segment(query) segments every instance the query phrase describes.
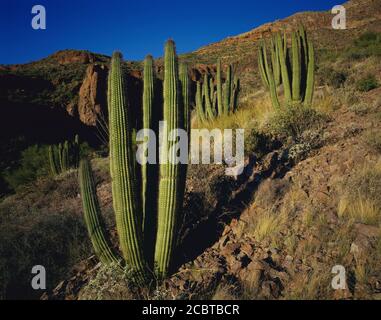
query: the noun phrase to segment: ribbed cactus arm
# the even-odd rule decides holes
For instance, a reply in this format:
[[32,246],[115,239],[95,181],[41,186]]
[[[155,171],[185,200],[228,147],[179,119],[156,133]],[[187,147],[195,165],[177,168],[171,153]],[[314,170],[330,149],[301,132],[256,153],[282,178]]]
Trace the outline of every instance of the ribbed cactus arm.
[[285,99],[287,103],[291,102],[292,95],[291,94],[291,86],[290,81],[287,64],[287,56],[286,35],[284,35],[284,37],[283,42],[281,36],[279,32],[276,36],[276,45],[278,46],[279,58],[281,72],[281,76],[284,90]]
[[79,181],[85,221],[88,232],[94,249],[95,253],[102,263],[106,264],[115,263],[119,263],[121,260],[112,250],[109,243],[106,239],[104,231],[104,224],[102,220],[97,195],[90,163],[86,158],[80,162],[79,171]]
[[[158,226],[155,250],[155,269],[158,279],[167,276],[176,239],[176,226],[177,214],[182,205],[182,200],[180,197],[182,193],[180,179],[180,165],[168,162],[160,165],[159,197],[158,200]],[[179,128],[183,128],[183,113],[181,108],[182,104],[179,99],[179,89],[178,66],[174,42],[170,40],[166,43],[164,59],[164,76],[163,93],[164,97],[163,114],[163,118],[167,125],[164,131],[164,139],[168,139],[168,135],[171,130]],[[161,158],[167,160],[174,156],[174,154],[169,154],[169,150],[176,151],[172,148],[173,142],[169,142],[161,148]]]
[[269,86],[270,98],[271,96],[272,103],[275,108],[279,108],[281,106],[280,105],[277,94],[274,76],[273,69],[271,65],[269,63],[267,56],[267,51],[265,42],[262,42],[260,53],[261,57],[260,56],[260,61],[263,61],[263,68],[265,71],[266,76]]
[[196,94],[195,99],[197,115],[200,122],[201,123],[205,122],[206,118],[205,117],[204,109],[202,101],[202,94],[201,85],[199,81],[197,81],[196,86]]
[[232,82],[231,75],[231,65],[228,65],[228,68],[226,74],[225,88],[224,101],[224,114],[227,115],[229,114],[230,101],[231,89],[231,80]]
[[110,103],[109,127],[110,133],[110,167],[113,172],[112,183],[112,190],[116,223],[122,252],[127,264],[131,267],[132,272],[136,272],[137,280],[143,280],[146,265],[142,249],[142,212],[137,190],[137,185],[134,162],[135,158],[132,146],[132,129],[131,120],[129,116],[129,108],[125,94],[125,86],[121,63],[121,53],[114,53],[112,58],[111,67],[111,77],[110,84],[112,88],[111,92]]
[[304,102],[306,106],[311,106],[313,99],[314,90],[315,78],[315,53],[313,44],[311,40],[308,40],[308,59],[307,76],[306,87],[305,100]]
[[205,111],[208,119],[213,120],[214,118],[214,114],[212,108],[212,102],[210,98],[210,94],[208,77],[206,73],[204,76],[203,88],[203,92],[205,105]]
[[59,171],[59,169],[56,160],[55,151],[54,146],[50,145],[48,148],[48,156],[50,165],[50,169],[53,176],[58,175]]
[[189,136],[190,128],[190,106],[189,83],[188,68],[186,64],[182,63],[181,63],[179,67],[179,75],[181,84],[184,112],[184,128],[187,132]]
[[[153,60],[152,56],[148,55],[144,61],[144,69],[143,92],[143,129],[152,129],[152,113],[154,98],[154,83],[153,64]],[[143,220],[143,233],[144,231],[144,225],[151,222],[145,221],[146,213],[149,209],[149,205],[150,205],[147,201],[150,192],[148,182],[149,168],[149,164],[142,164],[141,170],[142,172],[142,198]]]
[[263,50],[262,45],[264,44],[260,44],[258,48],[258,67],[262,81],[263,84],[266,89],[270,88],[269,87],[269,85],[267,76],[264,65],[263,56]]
[[279,86],[280,84],[281,79],[280,74],[279,55],[278,51],[278,47],[275,45],[274,38],[271,38],[270,42],[271,44],[271,59],[273,68],[275,83],[276,86]]
[[296,32],[293,32],[292,35],[292,98],[294,102],[297,102],[301,100],[301,63],[300,40],[298,37]]
[[222,76],[221,65],[221,61],[222,60],[218,59],[217,64],[217,94],[218,114],[220,117],[223,113],[223,102],[222,85]]

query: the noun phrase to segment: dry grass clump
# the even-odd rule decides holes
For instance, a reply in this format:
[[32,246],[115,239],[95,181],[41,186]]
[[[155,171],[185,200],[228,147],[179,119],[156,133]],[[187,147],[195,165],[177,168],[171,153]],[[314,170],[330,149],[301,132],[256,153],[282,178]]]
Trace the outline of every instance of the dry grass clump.
[[367,132],[364,137],[366,143],[372,148],[378,152],[381,153],[381,131],[379,131],[371,130]]
[[338,213],[339,217],[349,219],[353,221],[373,225],[380,225],[381,221],[381,160],[378,163],[372,166],[366,166],[353,174],[345,183],[344,192],[339,202],[338,209]]

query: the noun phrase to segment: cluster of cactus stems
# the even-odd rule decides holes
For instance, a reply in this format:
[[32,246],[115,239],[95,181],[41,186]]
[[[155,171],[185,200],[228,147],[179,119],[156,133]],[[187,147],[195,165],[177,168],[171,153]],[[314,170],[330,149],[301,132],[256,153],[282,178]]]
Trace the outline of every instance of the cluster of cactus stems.
[[55,176],[67,171],[71,168],[77,168],[79,163],[79,149],[80,151],[79,142],[79,136],[76,134],[74,142],[70,142],[66,140],[63,144],[61,142],[57,145],[50,145],[48,148],[48,157],[50,166],[51,174]]
[[226,73],[225,83],[222,83],[222,70],[220,58],[217,62],[216,87],[213,78],[209,78],[207,74],[205,74],[202,84],[199,82],[196,83],[196,92],[195,97],[196,107],[196,111],[198,119],[201,123],[211,120],[213,120],[217,117],[223,115],[228,115],[233,113],[237,110],[238,102],[238,96],[240,88],[238,77],[232,77],[232,68],[230,64],[228,67]]
[[[284,96],[286,105],[292,105],[296,103],[302,103],[306,106],[312,105],[314,86],[315,56],[313,42],[308,38],[304,27],[300,25],[299,29],[291,34],[291,49],[287,45],[287,38],[286,34],[282,35],[278,33],[270,39],[270,45],[266,44],[263,39],[259,47],[258,62],[259,69],[263,84],[269,92],[273,106],[277,108],[281,107],[277,89],[279,85],[283,85]],[[270,52],[268,55],[268,48]]]
[[[103,226],[89,161],[85,159],[80,162],[80,182],[84,213],[87,226],[95,251],[102,262],[107,263],[116,262],[130,271],[134,280],[139,283],[145,282],[152,278],[153,274],[159,279],[164,278],[169,272],[177,238],[178,223],[182,209],[187,165],[168,162],[157,164],[148,164],[137,165],[134,137],[134,110],[127,99],[125,81],[122,71],[122,55],[117,52],[113,54],[109,76],[108,89],[110,155],[110,172],[112,180],[112,191],[114,208],[122,258],[114,252],[107,241]],[[149,129],[155,132],[158,128],[157,108],[162,108],[163,119],[166,123],[163,134],[164,145],[160,148],[160,159],[169,159],[177,154],[168,154],[176,148],[171,148],[174,143],[168,139],[169,132],[175,129],[190,130],[189,117],[189,81],[187,67],[178,63],[174,42],[170,40],[165,44],[163,90],[162,99],[156,99],[157,94],[153,60],[151,56],[147,56],[144,62],[144,72],[142,129]]]

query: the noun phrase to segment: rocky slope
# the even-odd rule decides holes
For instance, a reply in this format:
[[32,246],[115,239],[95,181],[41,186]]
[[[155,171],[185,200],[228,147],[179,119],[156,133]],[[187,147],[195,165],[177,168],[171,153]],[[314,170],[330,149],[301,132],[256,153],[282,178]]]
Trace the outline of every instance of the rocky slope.
[[[53,291],[44,295],[42,299],[134,299],[138,298],[161,299],[323,299],[379,299],[381,295],[380,237],[381,233],[379,222],[374,225],[365,222],[347,220],[340,215],[339,204],[344,193],[343,186],[365,166],[371,168],[380,165],[380,153],[370,146],[366,139],[367,133],[381,130],[380,122],[372,120],[381,114],[381,101],[375,98],[381,91],[377,90],[364,96],[370,106],[365,112],[358,114],[344,105],[330,115],[331,120],[318,129],[319,145],[297,160],[289,156],[293,145],[272,151],[262,158],[251,157],[247,161],[244,173],[237,180],[225,178],[222,167],[191,166],[187,182],[184,225],[177,263],[181,265],[175,274],[158,287],[154,292],[143,289],[128,289],[122,277],[102,268],[93,256],[75,266],[70,279],[62,281]],[[332,275],[331,270],[336,265],[344,265],[347,273],[346,290],[335,290],[331,288]],[[98,192],[104,212],[111,211],[112,200],[109,181],[100,182]]]

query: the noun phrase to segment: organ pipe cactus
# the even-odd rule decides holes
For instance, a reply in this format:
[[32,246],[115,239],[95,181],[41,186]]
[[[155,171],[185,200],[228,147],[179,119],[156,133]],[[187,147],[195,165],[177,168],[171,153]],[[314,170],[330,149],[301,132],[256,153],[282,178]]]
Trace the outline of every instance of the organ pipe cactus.
[[65,172],[71,168],[78,168],[80,148],[79,143],[79,138],[77,134],[74,141],[74,142],[65,141],[64,144],[60,143],[57,145],[50,145],[48,148],[48,157],[50,166],[50,170],[53,176],[57,175],[61,173]]
[[[279,108],[280,104],[276,88],[282,82],[286,105],[291,105],[295,103],[302,103],[306,106],[312,105],[314,87],[315,55],[312,41],[308,38],[304,27],[300,25],[299,29],[291,34],[291,43],[290,56],[288,53],[286,34],[282,37],[279,32],[275,36],[275,46],[273,39],[271,42],[271,65],[267,59],[266,45],[263,41],[259,47],[258,63],[260,72],[264,85],[269,91],[273,106]],[[279,64],[281,77],[278,83],[278,62]]]
[[[169,133],[175,129],[184,129],[189,130],[189,81],[186,66],[181,66],[179,70],[174,41],[168,41],[165,47],[163,93],[163,119],[167,124],[163,126],[160,153],[160,165],[141,165],[141,176],[136,172],[133,133],[134,115],[128,102],[122,69],[121,53],[113,53],[109,77],[108,99],[109,104],[110,152],[110,171],[112,178],[113,205],[116,217],[116,223],[121,249],[125,263],[129,270],[133,270],[134,280],[140,283],[151,278],[151,270],[155,270],[157,279],[163,278],[168,274],[177,237],[178,222],[182,204],[185,186],[186,164],[178,164],[173,161],[177,154],[176,149],[172,148],[176,142],[169,138]],[[155,99],[155,82],[152,57],[147,56],[144,65],[143,107],[143,128],[155,128],[154,116],[157,99]],[[83,198],[89,199],[95,203],[96,191],[88,182],[81,190]],[[99,246],[104,244],[103,237],[99,234],[100,239],[92,239],[95,251],[99,252]],[[111,250],[103,248],[107,253],[105,263],[113,262],[119,258],[110,255]],[[90,179],[90,174],[81,173],[90,167],[81,164],[80,179]],[[149,166],[159,167],[159,174],[152,174],[149,170]],[[94,224],[98,223],[96,219],[85,219],[87,224]],[[152,194],[156,196],[156,201],[150,201],[152,206],[147,205]],[[155,184],[158,179],[158,192],[154,193]],[[88,226],[88,230],[94,230],[94,225]],[[152,251],[146,243],[151,242]],[[94,212],[91,216],[98,216]]]
[[235,112],[237,110],[238,102],[238,96],[240,88],[239,84],[239,80],[237,77],[233,77],[231,64],[228,67],[226,73],[226,78],[225,83],[222,83],[222,72],[220,58],[217,62],[216,84],[217,82],[216,89],[215,87],[213,78],[209,78],[207,74],[204,75],[202,87],[202,91],[198,88],[202,85],[197,81],[196,88],[196,94],[195,98],[197,115],[199,122],[202,123],[206,121],[213,120],[218,116],[224,115],[228,115]]

